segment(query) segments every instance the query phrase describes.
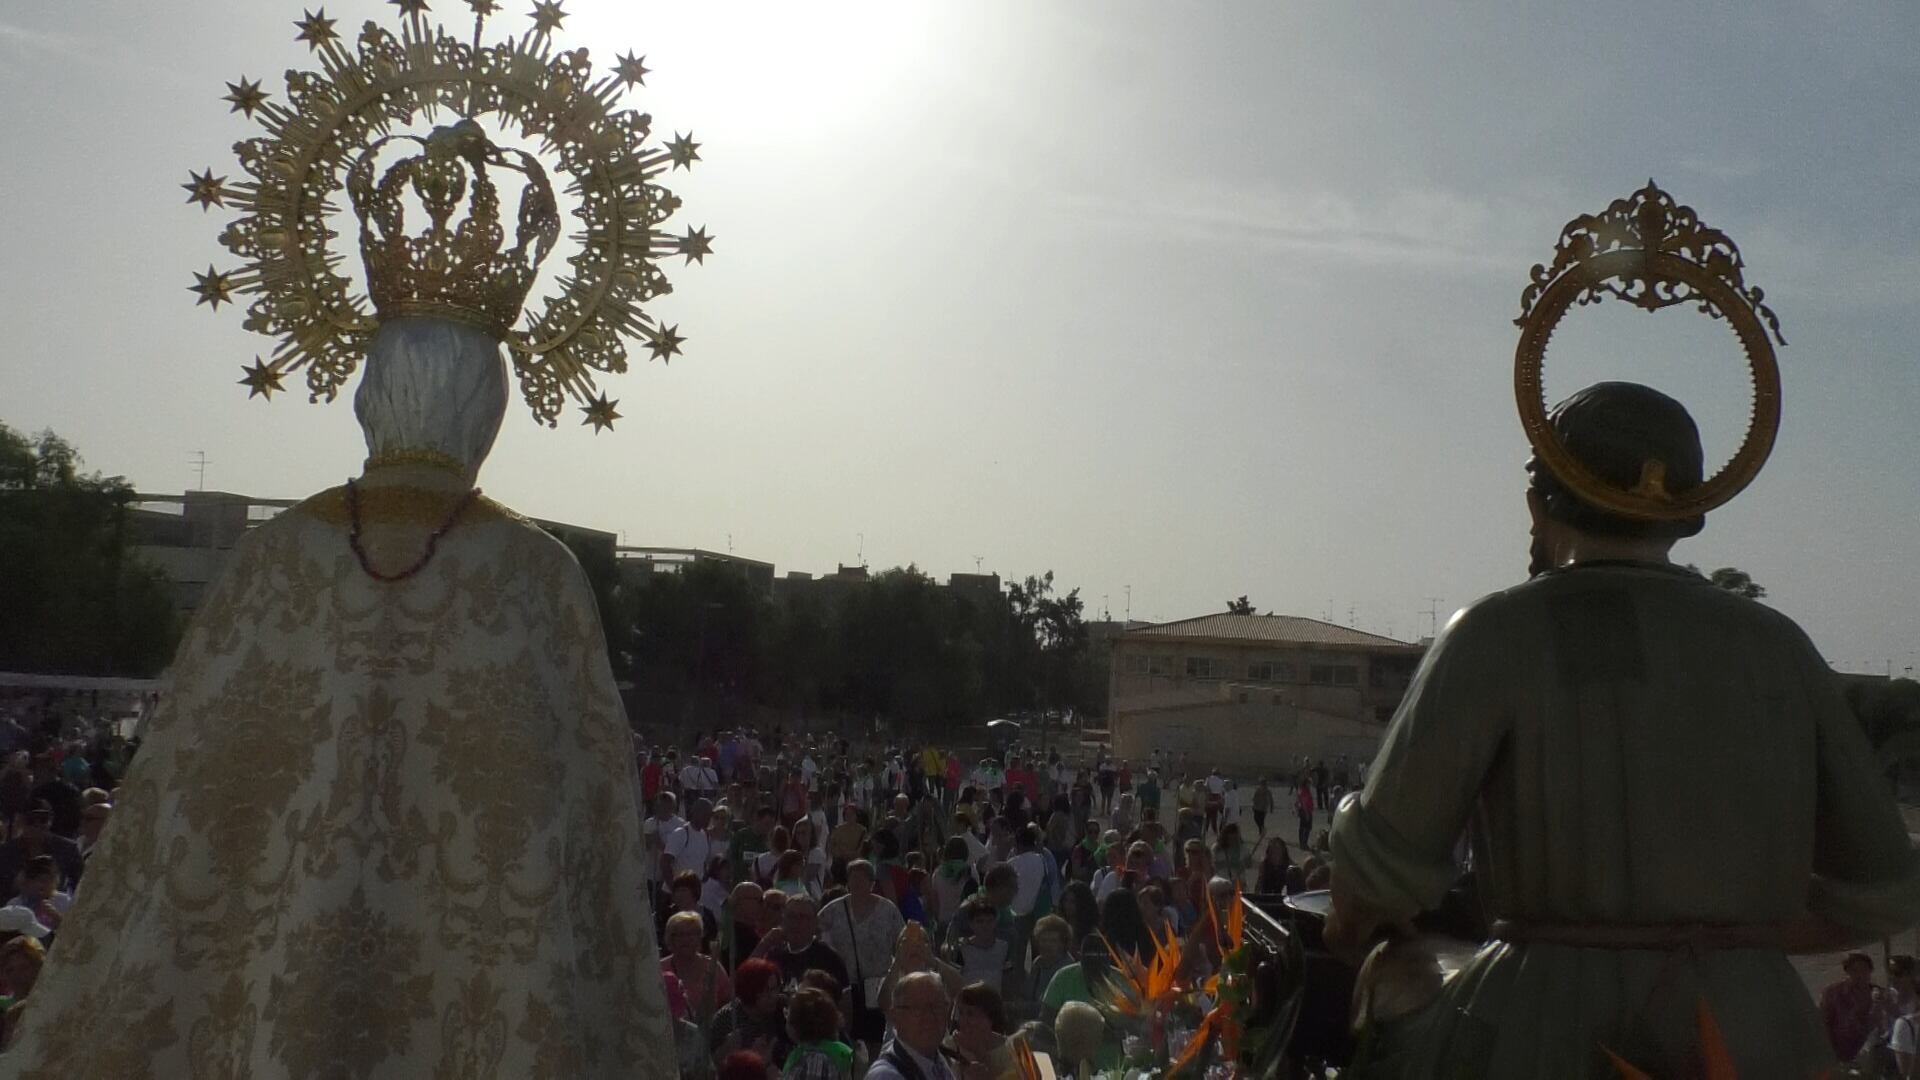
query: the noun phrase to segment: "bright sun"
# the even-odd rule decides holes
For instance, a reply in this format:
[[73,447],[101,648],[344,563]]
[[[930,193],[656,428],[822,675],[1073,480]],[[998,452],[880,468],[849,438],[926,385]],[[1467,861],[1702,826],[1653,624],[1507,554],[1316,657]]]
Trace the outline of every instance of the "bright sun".
[[621,0],[577,1],[583,35],[575,40],[593,47],[595,54],[629,48],[644,53],[659,75],[648,79],[642,105],[668,125],[699,125],[702,137],[758,141],[813,138],[828,130],[859,124],[900,103],[902,86],[929,54],[935,19],[933,5],[882,0],[799,5],[790,2],[637,4]]

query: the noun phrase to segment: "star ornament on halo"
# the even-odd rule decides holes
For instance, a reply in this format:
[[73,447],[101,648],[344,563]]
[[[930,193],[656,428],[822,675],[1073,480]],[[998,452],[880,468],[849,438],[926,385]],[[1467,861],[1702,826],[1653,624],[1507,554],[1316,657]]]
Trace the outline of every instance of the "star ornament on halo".
[[617,58],[615,69],[615,76],[623,85],[630,86],[643,85],[645,76],[651,72],[644,65],[644,56],[635,56],[629,52]]
[[203,275],[195,271],[196,284],[187,288],[200,296],[195,305],[207,304],[217,311],[219,305],[224,302],[230,302],[233,289],[232,274],[219,272],[210,264],[207,273]]
[[703,227],[696,229],[690,228],[684,236],[678,239],[677,253],[684,255],[686,263],[703,262],[705,256],[712,253],[712,238]]
[[243,112],[250,120],[257,108],[261,106],[270,95],[262,90],[258,80],[249,80],[243,76],[238,83],[230,82],[226,84],[230,92],[221,99],[230,103],[230,112]]
[[666,143],[665,148],[673,163],[674,168],[689,168],[693,162],[701,160],[697,152],[700,144],[693,141],[690,132],[686,134],[676,134],[674,139]]
[[190,181],[181,185],[189,194],[188,203],[200,203],[204,210],[217,205],[223,205],[225,177],[213,177],[210,167],[203,172],[197,173],[190,171]]
[[314,11],[304,11],[304,18],[294,24],[300,31],[295,40],[309,43],[311,48],[317,49],[324,44],[338,40],[338,35],[333,28],[338,20],[325,17],[324,7]]
[[430,10],[427,0],[389,0],[390,3],[399,8],[404,16],[421,16]]
[[263,397],[270,401],[272,394],[283,390],[282,382],[283,374],[265,364],[257,355],[253,365],[243,365],[244,376],[238,383],[249,388],[249,400],[256,396]]
[[621,418],[616,408],[618,400],[608,400],[604,392],[589,400],[588,404],[582,407],[582,412],[587,416],[582,425],[591,425],[596,432],[611,429],[615,421]]
[[669,363],[672,355],[680,354],[680,347],[687,339],[677,334],[677,324],[670,326],[661,326],[649,334],[649,347],[653,358]]
[[559,0],[539,0],[529,15],[539,33],[548,34],[559,28],[566,16]]

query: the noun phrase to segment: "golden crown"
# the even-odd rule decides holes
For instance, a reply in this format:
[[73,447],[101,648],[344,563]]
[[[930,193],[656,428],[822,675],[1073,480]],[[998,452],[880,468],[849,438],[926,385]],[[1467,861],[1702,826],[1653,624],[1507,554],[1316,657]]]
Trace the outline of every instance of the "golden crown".
[[[425,314],[471,323],[502,339],[508,337],[541,263],[558,237],[560,222],[556,202],[544,170],[530,154],[496,147],[477,123],[466,120],[436,129],[429,137],[397,136],[379,140],[363,152],[347,175],[347,189],[361,226],[360,246],[375,310],[382,319]],[[488,171],[489,165],[517,172],[525,177],[513,247],[504,251],[499,194]],[[376,156],[385,145],[398,140],[420,144],[424,151],[393,164],[375,183]],[[425,209],[430,224],[422,233],[406,233],[404,195],[410,190]],[[467,195],[467,216],[455,226],[450,222],[463,195]]]
[[[427,314],[469,322],[502,338],[535,417],[552,427],[570,397],[597,431],[617,420],[616,403],[595,390],[595,374],[625,371],[628,339],[642,339],[654,358],[667,361],[686,340],[642,307],[672,289],[659,263],[674,254],[695,263],[711,252],[712,237],[701,228],[674,235],[662,228],[681,202],[659,182],[665,173],[698,161],[698,144],[684,134],[650,147],[651,116],[615,106],[629,87],[643,85],[645,59],[625,54],[597,80],[586,49],[555,51],[550,39],[565,17],[559,0],[535,0],[529,31],[490,45],[482,40],[495,0],[465,0],[476,18],[469,39],[427,22],[428,0],[390,0],[402,13],[399,34],[368,21],[350,49],[321,9],[294,23],[322,70],[287,72],[285,105],[246,77],[228,85],[230,110],[261,121],[266,133],[234,146],[246,179],[232,183],[208,170],[190,174],[188,202],[241,209],[219,239],[244,265],[195,275],[197,300],[216,309],[239,294],[252,294],[245,327],[279,339],[271,357],[244,368],[251,396],[271,397],[289,371],[304,369],[311,400],[332,400],[351,375],[382,318]],[[536,143],[575,203],[578,249],[543,308],[514,329],[539,266],[558,236],[559,215],[545,169],[532,155],[490,143],[477,120],[483,118]],[[341,273],[328,221],[345,186],[362,225],[361,250],[370,284],[363,297]],[[525,176],[513,246],[507,247],[491,168]],[[415,141],[423,151],[375,175],[374,155],[390,141]],[[422,139],[393,131],[445,110],[458,120]],[[428,222],[418,234],[407,235],[403,205],[409,195],[426,208]],[[464,198],[465,218],[453,220]]]

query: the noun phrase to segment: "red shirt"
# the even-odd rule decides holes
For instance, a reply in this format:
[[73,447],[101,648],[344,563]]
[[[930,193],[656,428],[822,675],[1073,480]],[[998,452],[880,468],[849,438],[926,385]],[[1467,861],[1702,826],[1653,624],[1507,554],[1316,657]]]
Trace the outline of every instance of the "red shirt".
[[1036,774],[1025,768],[1009,769],[1005,775],[1005,780],[1008,786],[1022,791],[1030,803],[1037,801],[1039,796],[1037,778]]
[[1826,987],[1821,997],[1821,1009],[1830,1043],[1841,1060],[1851,1062],[1858,1056],[1877,1024],[1872,985],[1859,986],[1847,979]]
[[955,757],[949,757],[946,764],[946,784],[949,789],[957,791],[961,785],[962,769],[959,759]]
[[661,765],[656,761],[650,760],[647,765],[642,768],[640,776],[643,797],[650,806],[659,793],[661,781]]

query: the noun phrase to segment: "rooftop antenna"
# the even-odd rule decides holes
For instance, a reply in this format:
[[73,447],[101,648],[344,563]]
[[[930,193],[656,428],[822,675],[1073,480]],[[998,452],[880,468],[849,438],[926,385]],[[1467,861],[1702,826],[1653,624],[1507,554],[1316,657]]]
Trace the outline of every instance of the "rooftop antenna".
[[1125,594],[1125,608],[1124,619],[1127,623],[1131,624],[1131,585],[1129,584],[1124,586]]
[[734,550],[732,535],[729,531],[727,535],[727,550],[729,554],[733,554]]
[[1102,622],[1110,622],[1110,610],[1108,605],[1109,595],[1103,593],[1102,600]]
[[206,468],[208,460],[204,450],[195,451],[193,463],[197,471],[196,490],[204,490],[204,481]]
[[1441,597],[1428,597],[1429,607],[1424,613],[1429,616],[1429,638],[1437,637],[1437,618]]
[[1348,624],[1349,628],[1357,628],[1356,620],[1357,606],[1350,602],[1348,614]]
[[981,572],[983,557],[979,555],[975,555],[973,558],[976,565],[976,576],[978,576]]
[[858,565],[864,568],[866,564],[864,557],[864,532],[857,533],[858,538],[857,561]]

